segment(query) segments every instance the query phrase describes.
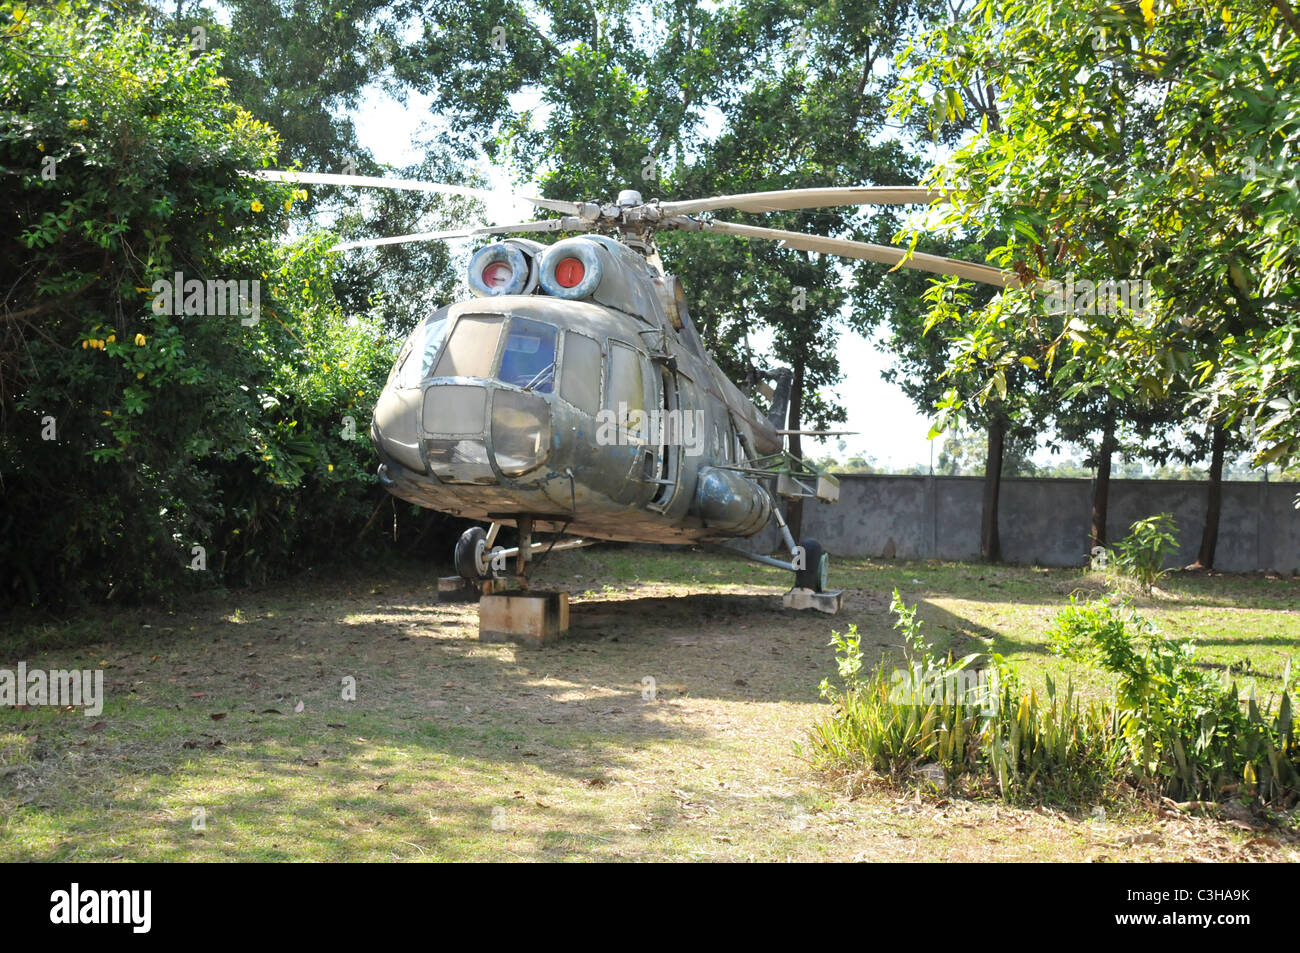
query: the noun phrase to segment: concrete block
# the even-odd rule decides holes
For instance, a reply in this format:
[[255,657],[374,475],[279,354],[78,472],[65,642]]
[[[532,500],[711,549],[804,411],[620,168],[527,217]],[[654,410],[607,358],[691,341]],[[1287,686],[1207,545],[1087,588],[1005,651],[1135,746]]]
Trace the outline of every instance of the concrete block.
[[541,647],[558,641],[569,628],[569,613],[568,592],[511,592],[509,593],[484,595],[479,604],[479,640],[485,642],[513,641],[533,647]]
[[837,614],[844,605],[844,594],[842,590],[826,591],[818,593],[810,589],[796,587],[792,589],[783,596],[783,607],[797,610],[812,609],[828,614]]

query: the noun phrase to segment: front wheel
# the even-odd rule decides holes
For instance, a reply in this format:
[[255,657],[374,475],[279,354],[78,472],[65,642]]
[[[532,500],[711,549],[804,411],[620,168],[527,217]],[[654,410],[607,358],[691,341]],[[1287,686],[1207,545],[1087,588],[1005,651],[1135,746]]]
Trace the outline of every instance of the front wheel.
[[806,538],[800,542],[804,553],[804,568],[796,571],[796,587],[807,589],[820,593],[826,590],[828,574],[829,556],[817,540],[810,538]]
[[486,544],[486,531],[481,527],[476,526],[465,531],[456,543],[454,553],[454,564],[459,575],[470,581],[480,582],[492,577]]

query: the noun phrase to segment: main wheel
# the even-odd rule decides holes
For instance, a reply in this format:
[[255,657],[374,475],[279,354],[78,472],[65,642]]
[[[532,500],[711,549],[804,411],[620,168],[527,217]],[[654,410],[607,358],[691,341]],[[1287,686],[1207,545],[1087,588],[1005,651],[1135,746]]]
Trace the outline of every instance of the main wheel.
[[487,554],[486,539],[486,531],[481,527],[476,526],[465,531],[457,541],[454,552],[454,564],[459,575],[468,580],[476,582],[491,578],[492,574]]
[[805,557],[804,568],[796,571],[796,587],[810,589],[815,592],[826,591],[829,560],[829,556],[817,540],[805,537],[801,542]]

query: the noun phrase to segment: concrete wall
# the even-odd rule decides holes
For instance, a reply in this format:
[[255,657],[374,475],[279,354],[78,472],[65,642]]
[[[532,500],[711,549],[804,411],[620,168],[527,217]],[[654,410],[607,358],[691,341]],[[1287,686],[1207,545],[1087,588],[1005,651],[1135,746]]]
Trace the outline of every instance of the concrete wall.
[[[836,505],[805,501],[803,536],[817,538],[831,554],[880,557],[891,541],[897,558],[978,559],[983,478],[876,475],[840,475],[841,499]],[[999,524],[1003,557],[1007,562],[1056,566],[1081,565],[1086,558],[1091,508],[1091,480],[1006,478],[1002,483]],[[1300,484],[1227,482],[1223,486],[1223,500],[1215,568],[1227,571],[1274,570],[1284,572],[1300,571],[1300,512],[1293,508]],[[1168,565],[1181,567],[1194,561],[1199,547],[1207,495],[1206,484],[1186,481],[1111,480],[1107,534],[1111,544],[1126,536],[1131,522],[1162,512],[1171,513],[1178,525],[1180,548]],[[769,526],[749,547],[762,552],[779,549],[779,535]]]

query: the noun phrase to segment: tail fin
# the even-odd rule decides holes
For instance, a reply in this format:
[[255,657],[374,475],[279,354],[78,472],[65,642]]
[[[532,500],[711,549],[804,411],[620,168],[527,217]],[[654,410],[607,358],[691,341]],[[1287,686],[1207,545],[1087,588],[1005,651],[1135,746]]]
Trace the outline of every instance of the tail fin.
[[785,428],[792,387],[792,371],[788,368],[778,368],[770,373],[771,379],[775,381],[775,388],[771,403],[771,407],[767,419],[774,429],[781,430]]

